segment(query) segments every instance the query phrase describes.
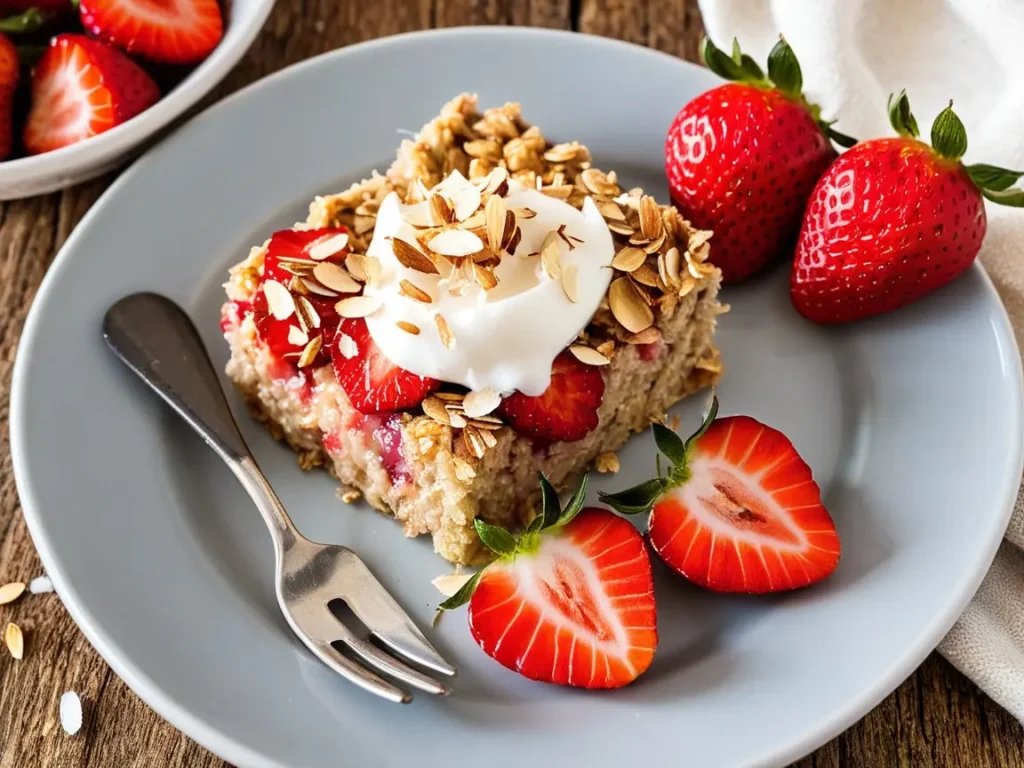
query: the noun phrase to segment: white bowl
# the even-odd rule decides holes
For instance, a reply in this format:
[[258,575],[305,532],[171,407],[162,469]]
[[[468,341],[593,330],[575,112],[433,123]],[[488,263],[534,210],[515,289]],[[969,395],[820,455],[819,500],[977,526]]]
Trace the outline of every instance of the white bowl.
[[194,105],[222,79],[246,52],[262,27],[273,5],[274,0],[229,0],[224,4],[225,34],[218,47],[185,78],[154,105],[122,125],[79,143],[47,153],[0,162],[0,200],[10,200],[46,193],[85,181],[125,163],[143,148],[143,143]]

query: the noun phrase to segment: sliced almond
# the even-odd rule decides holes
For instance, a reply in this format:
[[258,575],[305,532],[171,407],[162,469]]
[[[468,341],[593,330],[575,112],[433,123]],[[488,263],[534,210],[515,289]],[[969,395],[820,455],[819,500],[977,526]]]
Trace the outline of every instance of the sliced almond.
[[668,278],[665,282],[673,286],[678,286],[680,279],[680,272],[682,260],[680,252],[678,248],[673,246],[664,254],[665,270]]
[[378,285],[380,280],[382,269],[381,263],[376,257],[370,256],[366,256],[363,261],[363,267],[366,277],[366,282],[369,286],[374,287]]
[[429,396],[422,403],[422,407],[425,414],[432,419],[443,424],[448,425],[451,423],[448,411],[445,409],[443,400],[434,396]]
[[520,207],[511,209],[517,219],[528,220],[537,216],[537,212],[529,207]]
[[452,223],[455,217],[454,212],[446,199],[441,194],[433,193],[429,199],[429,206],[433,222],[437,226],[443,226]]
[[305,346],[309,341],[308,333],[296,326],[290,326],[287,339],[290,344],[297,346]]
[[488,194],[496,195],[504,197],[508,190],[508,171],[503,167],[500,166],[493,169],[488,176],[486,185],[483,191]]
[[435,316],[435,322],[442,342],[446,348],[451,349],[456,345],[456,339],[444,317],[440,313]]
[[626,221],[606,221],[609,230],[615,234],[626,237],[631,237],[635,231],[633,227]]
[[19,660],[23,659],[24,649],[24,640],[23,633],[20,627],[12,622],[7,624],[4,634],[4,641],[9,651],[14,659]]
[[295,312],[295,304],[292,295],[284,285],[272,278],[264,282],[263,289],[271,314],[278,320],[286,320]]
[[711,239],[714,233],[710,230],[695,230],[689,237],[687,245],[687,249],[693,254]]
[[578,287],[578,267],[574,264],[569,264],[562,267],[561,280],[563,290],[569,300],[573,303],[578,303],[580,298]]
[[609,304],[613,315],[620,324],[632,333],[638,333],[651,326],[654,320],[653,312],[644,300],[638,290],[628,277],[620,277],[613,281],[609,289]]
[[316,280],[309,278],[295,278],[293,282],[293,288],[295,282],[298,282],[302,293],[306,295],[312,294],[328,298],[336,298],[341,294],[323,285]]
[[480,208],[482,200],[480,190],[474,185],[468,183],[459,188],[452,198],[452,202],[454,207],[454,216],[457,221],[463,222],[471,216]]
[[545,186],[540,189],[540,192],[555,199],[566,201],[571,195],[575,188],[572,185],[566,184],[558,185]]
[[328,238],[319,242],[308,250],[309,257],[315,261],[323,261],[340,252],[347,247],[349,239],[349,234],[344,232]]
[[337,264],[330,262],[318,263],[313,272],[313,277],[322,285],[338,293],[356,293],[361,290],[361,286],[347,271]]
[[406,321],[397,321],[396,326],[405,332],[415,336],[420,334],[420,328],[414,324]]
[[587,365],[596,366],[602,366],[610,363],[609,358],[599,352],[595,349],[582,345],[571,345],[569,350],[579,361]]
[[517,226],[514,231],[511,240],[505,248],[505,251],[511,255],[514,255],[520,243],[522,235],[522,231],[520,227]]
[[355,234],[360,235],[365,234],[374,228],[376,224],[376,216],[356,215],[352,224]]
[[414,300],[427,304],[433,303],[430,295],[408,280],[404,279],[400,281],[400,292],[404,295]]
[[557,144],[553,146],[544,153],[544,159],[552,163],[564,163],[569,162],[575,158],[579,152],[580,146],[578,142]]
[[0,586],[0,605],[11,603],[23,594],[26,588],[26,584],[19,582],[12,582]]
[[468,424],[467,420],[463,417],[461,413],[449,411],[450,425],[451,427],[461,429],[465,428]]
[[603,218],[609,221],[625,222],[626,218],[620,207],[615,203],[608,200],[597,202],[597,207]]
[[615,340],[609,339],[595,346],[595,349],[610,360],[611,359],[615,349]]
[[485,210],[488,247],[496,254],[502,250],[503,239],[507,209],[503,198],[493,195],[488,198]]
[[644,345],[654,343],[662,339],[662,334],[658,328],[652,326],[633,334],[627,338],[627,343],[634,345]]
[[474,263],[473,266],[474,279],[483,289],[488,291],[494,289],[498,284],[498,280],[492,268]]
[[612,265],[614,268],[627,273],[632,272],[641,266],[646,259],[646,254],[642,249],[631,246],[627,246],[618,252],[613,260]]
[[[401,238],[393,238],[392,243],[392,249],[395,256],[402,265],[410,269],[430,274],[437,274],[438,270],[434,262],[417,248]],[[367,264],[364,258],[363,267],[365,273]],[[367,272],[367,279],[370,278]]]
[[468,392],[463,401],[464,415],[469,418],[478,418],[491,413],[500,405],[501,401],[500,393],[490,387],[482,389]]
[[458,404],[461,408],[461,404],[464,398],[464,394],[461,393],[440,391],[434,394],[435,397],[444,401],[449,404]]
[[483,458],[486,452],[487,447],[483,440],[481,431],[471,425],[467,424],[463,429],[463,438],[471,454],[477,458]]
[[678,291],[678,297],[682,298],[688,295],[697,286],[699,281],[688,274],[681,278],[681,282]]
[[340,301],[335,304],[335,309],[342,318],[364,318],[376,312],[381,307],[381,302],[377,297],[363,295],[346,298]]
[[321,348],[323,338],[322,334],[313,337],[305,346],[297,362],[298,367],[302,368],[311,364],[317,356]]
[[[459,229],[447,229],[434,236],[428,244],[431,250],[441,255],[451,257],[462,257],[471,255],[483,249],[484,245],[480,237],[470,231]],[[433,272],[437,271],[432,262]]]
[[366,275],[364,265],[366,257],[361,254],[351,253],[346,257],[345,266],[352,277],[358,281],[362,282],[366,282]]
[[477,433],[483,441],[486,448],[490,449],[495,447],[497,444],[497,438],[494,436],[493,431],[489,426],[481,426],[481,422],[471,422],[471,424],[477,431]]
[[650,287],[657,287],[659,276],[658,271],[649,264],[645,263],[630,273],[630,278],[643,285]]
[[296,315],[305,326],[304,330],[308,331],[309,328],[320,328],[321,324],[321,319],[316,309],[310,300],[302,296],[295,298],[296,310]]
[[661,249],[664,244],[667,237],[667,232],[663,229],[661,233],[655,238],[642,246],[644,251],[649,254],[653,254],[661,250]]
[[341,334],[338,340],[338,348],[343,357],[350,359],[358,355],[359,351],[356,343],[352,337],[346,334]]
[[442,595],[449,598],[458,593],[460,589],[473,578],[474,574],[471,572],[463,573],[451,573],[434,578],[431,583],[435,586]]
[[416,229],[422,229],[434,226],[434,222],[431,216],[429,210],[415,209],[417,210],[406,210],[403,214],[403,221]]
[[618,195],[620,191],[618,185],[612,177],[606,175],[597,169],[590,168],[585,170],[581,174],[582,180],[587,189],[594,194],[604,195],[609,197]]
[[556,280],[560,279],[561,274],[560,251],[559,238],[556,231],[550,231],[546,236],[543,242],[540,253],[543,267],[549,278]]
[[658,237],[663,231],[663,224],[660,209],[654,198],[648,195],[645,195],[641,198],[639,211],[641,231],[645,237],[652,240]]

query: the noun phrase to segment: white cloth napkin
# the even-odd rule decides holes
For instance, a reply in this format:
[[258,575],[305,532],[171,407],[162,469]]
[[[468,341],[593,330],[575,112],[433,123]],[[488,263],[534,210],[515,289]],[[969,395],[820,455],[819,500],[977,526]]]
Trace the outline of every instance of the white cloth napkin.
[[[716,45],[728,51],[733,37],[762,65],[781,32],[800,58],[807,97],[822,106],[825,117],[839,119],[836,130],[861,138],[893,135],[885,108],[888,94],[906,87],[923,136],[927,137],[932,120],[951,98],[969,133],[968,162],[984,162],[1019,170],[1024,168],[1024,87],[1020,80],[1020,41],[1024,39],[1024,3],[1019,0],[699,0],[706,30]],[[1024,720],[1024,494],[1018,496],[1010,525],[993,566],[976,596],[937,650],[1019,720]],[[989,226],[981,257],[1011,316],[1019,346],[1024,350],[1024,211],[988,205]]]

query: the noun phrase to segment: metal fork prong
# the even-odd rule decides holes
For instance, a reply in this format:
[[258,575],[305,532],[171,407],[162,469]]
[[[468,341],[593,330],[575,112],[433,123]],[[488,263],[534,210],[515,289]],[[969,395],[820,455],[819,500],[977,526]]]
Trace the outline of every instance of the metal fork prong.
[[425,692],[437,695],[445,695],[449,694],[449,689],[438,681],[410,667],[369,643],[353,634],[343,623],[339,622],[341,629],[340,641],[344,643],[372,667],[383,673],[393,676],[401,682],[419,689]]
[[340,597],[373,635],[391,649],[417,664],[449,676],[455,675],[456,671],[426,639],[411,619],[358,557],[353,556],[345,565],[345,591]]
[[413,699],[410,694],[374,673],[366,669],[361,665],[347,658],[331,645],[317,642],[307,642],[305,638],[300,636],[306,646],[322,661],[347,680],[372,693],[396,703],[408,703]]

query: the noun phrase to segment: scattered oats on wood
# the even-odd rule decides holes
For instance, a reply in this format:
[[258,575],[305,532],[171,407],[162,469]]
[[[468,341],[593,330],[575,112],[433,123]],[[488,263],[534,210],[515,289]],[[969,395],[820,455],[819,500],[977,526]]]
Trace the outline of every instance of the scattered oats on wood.
[[4,634],[4,641],[6,646],[14,659],[19,660],[23,659],[24,649],[24,638],[22,630],[18,625],[12,622],[7,624]]
[[322,261],[327,259],[343,250],[347,247],[349,239],[348,233],[340,233],[319,242],[309,249],[308,253],[311,259],[315,261]]
[[321,349],[323,338],[322,334],[311,338],[304,348],[298,360],[297,364],[300,369],[311,364],[315,359]]
[[21,596],[24,592],[26,588],[26,584],[19,582],[12,582],[0,586],[0,605],[11,603]]
[[605,452],[598,455],[595,460],[595,469],[600,473],[617,473],[620,469],[620,463],[615,452]]
[[428,304],[432,303],[431,296],[410,281],[403,278],[399,284],[401,293],[409,298],[422,303]]
[[444,317],[440,313],[435,316],[435,323],[437,327],[440,338],[445,347],[449,349],[453,349],[456,343],[456,339]]
[[34,578],[29,584],[29,591],[33,594],[39,594],[54,592],[54,587],[51,580],[48,576],[45,575]]
[[569,351],[581,362],[587,365],[596,366],[601,366],[609,364],[611,360],[593,348],[581,345],[574,345],[569,346]]
[[561,274],[560,253],[559,238],[556,231],[550,231],[545,237],[540,252],[542,264],[545,272],[551,279],[556,280],[560,279]]
[[338,348],[343,357],[350,359],[358,355],[358,346],[352,337],[346,334],[341,334],[338,340]]
[[568,299],[573,303],[578,303],[580,299],[578,285],[578,267],[574,264],[569,264],[562,267],[561,281],[563,290]]
[[479,390],[475,390],[467,393],[463,401],[464,415],[469,418],[478,418],[491,413],[500,405],[501,401],[500,393],[490,387]]
[[335,304],[335,309],[342,318],[364,318],[376,312],[381,306],[381,301],[377,297],[362,295],[347,298],[340,301]]
[[361,498],[362,495],[360,491],[352,489],[350,490],[343,491],[340,496],[341,500],[346,503],[353,503]]
[[434,578],[431,583],[440,593],[446,597],[452,597],[469,581],[473,578],[474,574],[471,572],[454,572]]
[[[307,344],[309,340],[308,333],[296,326],[289,326],[289,329],[287,339],[289,344],[300,346]],[[297,316],[301,318],[301,315],[297,314]]]
[[[433,261],[413,245],[400,238],[392,238],[392,250],[397,260],[405,267],[413,270],[430,274],[437,274],[438,270]],[[364,259],[363,267],[365,272],[367,266]]]
[[59,717],[63,730],[69,735],[74,736],[80,731],[83,720],[82,704],[79,695],[72,691],[67,691],[62,694],[59,701]]
[[330,262],[325,262],[317,265],[313,271],[313,277],[324,286],[339,293],[356,293],[361,290],[361,286],[347,271],[337,264]]
[[618,252],[613,260],[612,265],[615,269],[629,273],[634,271],[640,267],[646,261],[646,254],[642,249],[631,246],[627,246]]
[[263,289],[271,314],[278,320],[286,320],[295,312],[295,304],[292,295],[284,285],[272,278],[263,283]]
[[398,328],[412,335],[420,335],[420,328],[414,324],[406,321],[397,321],[396,324]]
[[[433,237],[428,244],[429,248],[435,253],[449,257],[460,257],[469,256],[483,249],[484,245],[480,237],[471,231],[460,229],[446,229]],[[431,262],[432,271],[438,272]]]
[[654,320],[653,312],[629,277],[620,277],[613,281],[609,289],[609,304],[613,315],[620,324],[632,333],[637,333],[651,326]]

